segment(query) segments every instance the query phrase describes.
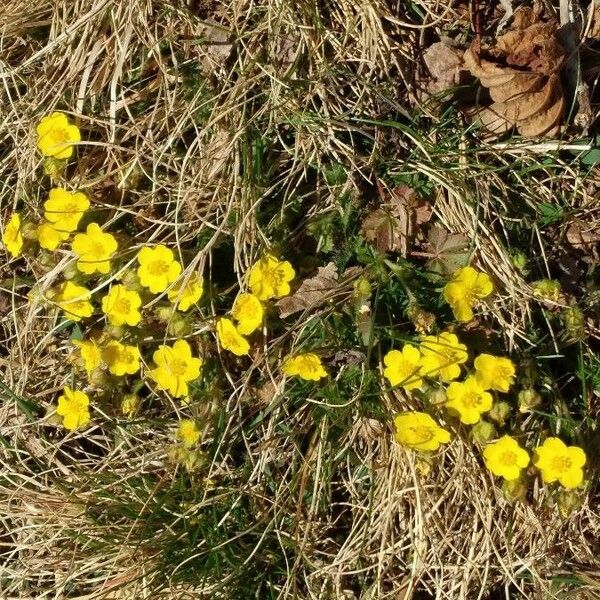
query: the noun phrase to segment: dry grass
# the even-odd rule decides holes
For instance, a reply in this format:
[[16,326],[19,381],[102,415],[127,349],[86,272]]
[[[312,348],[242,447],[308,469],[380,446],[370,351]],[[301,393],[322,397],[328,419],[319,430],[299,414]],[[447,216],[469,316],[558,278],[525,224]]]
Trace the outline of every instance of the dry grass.
[[[287,333],[268,341],[246,369],[218,354],[209,330],[217,297],[194,326],[194,337],[225,375],[189,410],[206,424],[202,443],[213,460],[201,475],[185,476],[166,460],[176,417],[188,409],[154,399],[132,420],[115,417],[110,405],[98,409],[103,424],[83,433],[64,435],[43,414],[72,375],[69,340],[43,303],[25,300],[32,285],[40,293],[52,287],[72,260],[65,249],[50,270],[36,258],[0,266],[2,406],[0,410],[3,470],[0,480],[0,595],[4,598],[208,598],[439,599],[502,598],[595,598],[600,594],[598,495],[592,489],[569,516],[562,516],[548,490],[536,484],[526,503],[507,502],[467,439],[457,439],[430,469],[392,441],[390,425],[366,416],[363,394],[370,384],[368,365],[361,363],[344,401],[351,426],[344,428],[331,419],[314,420],[314,409],[333,410],[326,400],[286,389],[270,357],[281,355],[302,340],[309,324],[299,317]],[[595,218],[596,176],[556,157],[540,166],[537,146],[477,144],[455,124],[450,127],[416,90],[424,69],[415,52],[464,17],[458,2],[369,0],[184,2],[156,0],[11,0],[0,7],[0,200],[2,221],[17,202],[38,217],[47,188],[33,134],[38,118],[56,108],[71,114],[84,137],[68,175],[69,184],[89,193],[96,209],[119,228],[126,221],[127,256],[146,242],[164,242],[178,249],[189,269],[233,287],[264,248],[275,242],[284,253],[292,252],[312,218],[341,211],[340,197],[371,195],[375,173],[415,175],[432,183],[435,219],[472,240],[478,262],[500,285],[486,322],[502,336],[507,351],[535,351],[531,312],[540,308],[523,273],[516,269],[508,232],[515,219],[508,206],[518,198],[529,207],[563,198],[569,218]],[[530,240],[550,272],[559,257],[546,254],[555,247],[534,224]],[[385,392],[381,404],[388,414],[418,404],[405,395]],[[326,322],[352,291],[350,283],[316,316]],[[338,163],[350,174],[344,184],[332,184],[325,173]],[[302,215],[287,232],[285,211],[300,200]],[[424,117],[400,128],[385,123],[420,111]],[[28,418],[19,400],[27,397],[43,410]],[[598,339],[597,322],[587,322],[588,339]],[[335,376],[341,382],[351,369],[346,363]]]

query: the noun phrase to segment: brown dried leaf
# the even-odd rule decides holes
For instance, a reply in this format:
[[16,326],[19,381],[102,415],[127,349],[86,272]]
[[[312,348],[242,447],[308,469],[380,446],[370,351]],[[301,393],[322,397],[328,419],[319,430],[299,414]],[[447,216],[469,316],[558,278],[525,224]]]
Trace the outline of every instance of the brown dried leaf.
[[479,49],[474,45],[464,54],[465,64],[475,76],[479,77],[482,85],[488,88],[494,103],[491,107],[479,109],[479,120],[488,131],[499,135],[515,125],[522,136],[531,137],[556,135],[560,130],[560,125],[564,111],[564,94],[558,72],[565,59],[565,52],[557,38],[558,23],[542,21],[539,13],[525,6],[516,10],[512,28],[497,38],[494,44]]
[[596,221],[586,222],[580,220],[576,220],[569,224],[566,231],[566,237],[568,241],[573,247],[596,254],[598,250],[597,246],[600,242],[600,223]]
[[463,52],[446,41],[441,41],[433,44],[424,51],[423,58],[432,78],[427,87],[431,93],[438,93],[460,84],[463,73],[467,72],[464,66]]
[[429,232],[427,248],[430,258],[428,262],[428,268],[432,271],[445,275],[451,274],[456,270],[466,265],[468,261],[470,253],[469,248],[470,243],[467,237],[459,233],[450,233],[438,226],[432,226]]
[[361,231],[366,240],[374,245],[377,250],[382,253],[397,252],[406,257],[409,246],[419,227],[430,220],[432,215],[432,208],[429,202],[418,197],[413,189],[407,186],[398,186],[389,192],[378,179],[377,184],[379,194],[383,201],[382,205],[367,215],[362,224]]
[[337,269],[334,263],[330,263],[323,267],[319,267],[317,274],[314,277],[304,280],[298,289],[295,293],[279,300],[276,305],[279,309],[281,318],[284,318],[297,312],[317,307],[326,301],[330,293],[338,288],[338,276]]

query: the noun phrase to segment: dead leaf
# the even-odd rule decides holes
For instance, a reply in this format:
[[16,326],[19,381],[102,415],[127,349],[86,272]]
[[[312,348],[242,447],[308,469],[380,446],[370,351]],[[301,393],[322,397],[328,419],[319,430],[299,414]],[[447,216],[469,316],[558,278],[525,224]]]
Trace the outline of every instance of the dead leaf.
[[488,131],[500,134],[516,126],[520,134],[526,137],[553,136],[559,133],[565,107],[564,94],[559,72],[565,60],[565,52],[557,37],[558,23],[554,21],[543,21],[539,12],[527,7],[521,7],[515,11],[511,29],[499,36],[492,44],[478,48],[475,43],[465,52],[464,63],[473,75],[479,78],[482,86],[488,88],[494,102],[491,106],[478,109],[479,120]]
[[600,242],[600,224],[596,221],[585,222],[581,220],[576,220],[569,224],[566,231],[566,237],[569,243],[574,247],[583,251],[596,255],[599,252],[597,247]]
[[279,300],[276,305],[279,309],[281,318],[285,318],[297,312],[314,308],[325,302],[329,294],[338,288],[338,276],[337,269],[334,263],[329,263],[324,267],[319,267],[317,274],[314,277],[304,280],[298,289],[295,293]]
[[443,40],[433,44],[424,51],[423,57],[425,64],[431,75],[431,79],[428,83],[427,88],[430,93],[439,93],[456,86],[463,82],[465,76],[468,72],[464,65],[463,51],[449,43],[448,41]]
[[362,223],[361,231],[366,240],[382,253],[397,252],[403,257],[407,256],[409,246],[417,232],[419,227],[430,220],[432,215],[432,208],[429,202],[418,197],[415,191],[407,186],[399,186],[390,191],[385,188],[380,180],[376,180],[379,195],[383,202],[380,207],[369,213]]
[[449,275],[459,268],[463,267],[467,264],[470,254],[469,248],[470,244],[468,239],[465,235],[458,233],[450,233],[438,226],[432,226],[429,231],[427,246],[427,256],[430,257],[427,265],[430,270],[443,275]]
[[600,3],[594,0],[590,5],[588,9],[588,18],[589,28],[587,29],[586,36],[588,38],[596,38],[600,37]]

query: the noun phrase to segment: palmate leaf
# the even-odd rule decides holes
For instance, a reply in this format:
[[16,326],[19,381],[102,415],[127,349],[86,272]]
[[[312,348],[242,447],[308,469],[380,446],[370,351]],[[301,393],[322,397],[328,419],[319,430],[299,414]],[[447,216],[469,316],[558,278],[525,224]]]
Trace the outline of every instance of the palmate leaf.
[[428,269],[441,275],[448,275],[452,273],[456,270],[467,265],[470,257],[470,243],[468,239],[465,235],[458,233],[450,233],[437,225],[430,228],[426,248],[429,259],[427,265]]

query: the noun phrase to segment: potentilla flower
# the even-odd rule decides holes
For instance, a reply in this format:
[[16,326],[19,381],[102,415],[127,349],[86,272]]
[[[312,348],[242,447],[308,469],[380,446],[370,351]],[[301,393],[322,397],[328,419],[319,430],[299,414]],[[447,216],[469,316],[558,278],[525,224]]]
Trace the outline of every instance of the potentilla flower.
[[99,225],[95,223],[91,223],[87,226],[86,233],[80,233],[75,235],[72,242],[72,251],[78,256],[77,267],[82,273],[90,275],[96,272],[103,274],[107,274],[110,270],[110,259],[117,250],[118,246],[116,239],[109,233],[103,232]]
[[248,355],[250,346],[247,340],[240,334],[232,321],[226,318],[221,318],[217,321],[216,328],[217,335],[222,348],[230,351],[238,356]]
[[426,451],[434,451],[438,449],[441,444],[449,443],[451,437],[450,432],[439,426],[429,414],[415,411],[399,413],[394,419],[395,431],[395,438],[397,442],[404,446],[415,450]]
[[152,248],[148,247],[142,248],[138,254],[137,258],[139,265],[137,272],[141,285],[148,288],[152,293],[157,294],[165,291],[169,285],[175,281],[179,276],[182,269],[181,265],[174,257],[173,251],[165,246],[161,244]]
[[439,378],[443,381],[451,381],[460,376],[461,370],[461,365],[468,360],[467,346],[461,343],[456,335],[448,332],[444,332],[437,336],[427,336],[423,338],[419,347],[422,355],[421,364],[421,377]]
[[584,478],[583,471],[583,467],[586,463],[586,455],[583,449],[577,446],[567,446],[561,439],[554,437],[549,437],[544,442],[542,446],[537,447],[534,451],[533,464],[541,471],[542,479],[545,483],[560,482],[562,486],[568,489],[573,489],[581,485]]
[[290,287],[289,283],[295,278],[295,272],[291,264],[287,261],[281,261],[272,255],[267,254],[252,266],[249,272],[249,286],[252,292],[259,300],[263,301],[273,298],[280,298],[290,293]]
[[81,141],[81,135],[78,127],[70,123],[66,115],[60,112],[55,112],[42,118],[36,128],[36,131],[38,136],[37,147],[44,156],[53,157],[59,159],[67,159],[71,157],[73,153],[73,145]]
[[452,308],[456,319],[462,322],[467,322],[473,319],[473,307],[477,301],[485,298],[493,292],[493,285],[490,278],[486,273],[476,271],[474,268],[467,266],[455,272],[450,282],[445,286],[443,291],[444,297]]
[[49,193],[49,197],[44,204],[44,216],[48,223],[53,224],[54,228],[60,232],[67,234],[76,230],[80,220],[85,212],[89,208],[90,204],[88,197],[83,192],[70,192],[63,188],[52,188]]
[[140,308],[142,303],[140,296],[136,291],[129,290],[122,284],[112,285],[109,291],[102,299],[102,310],[107,316],[109,321],[112,325],[119,326],[126,325],[134,326],[138,325],[141,320]]
[[188,311],[193,305],[199,301],[203,294],[203,280],[196,272],[189,277],[189,279],[180,285],[175,286],[169,290],[167,294],[169,301],[176,304],[176,308],[181,311],[184,312]]
[[102,358],[107,365],[111,374],[118,376],[123,376],[127,374],[135,374],[140,368],[140,354],[138,346],[126,345],[116,340],[111,340],[102,348]]
[[486,466],[494,475],[501,477],[509,481],[519,478],[522,470],[528,466],[530,459],[528,452],[520,446],[516,440],[510,436],[505,435],[486,446],[483,451],[483,455]]
[[56,250],[60,243],[68,239],[69,233],[57,229],[54,224],[44,222],[37,227],[37,238],[41,247],[47,250],[52,251]]
[[327,373],[322,364],[320,357],[313,353],[304,353],[285,359],[282,366],[283,373],[289,376],[297,376],[302,379],[315,381],[327,376]]
[[245,335],[249,335],[262,325],[264,313],[263,306],[258,297],[250,293],[243,293],[238,295],[233,305],[232,312],[233,318],[238,322],[237,329],[240,334]]
[[186,448],[190,448],[197,444],[201,436],[201,433],[194,421],[190,419],[184,419],[179,422],[177,433],[177,436]]
[[70,281],[66,281],[51,295],[49,295],[49,299],[61,308],[65,312],[67,317],[74,321],[79,321],[83,318],[90,317],[94,311],[91,301],[91,293],[87,288],[75,284]]
[[150,375],[160,388],[168,392],[176,398],[188,395],[188,383],[199,377],[203,360],[193,356],[190,346],[186,340],[179,339],[172,346],[162,345],[153,353],[153,360],[157,367],[150,371]]
[[401,350],[392,350],[387,353],[384,358],[384,375],[388,380],[392,386],[400,386],[407,390],[419,388],[424,384],[420,374],[421,367],[420,363],[421,357],[420,351],[415,347],[409,344],[405,344]]
[[102,362],[102,353],[101,348],[95,341],[90,339],[91,340],[73,340],[73,345],[77,347],[85,369],[89,377],[93,371],[101,366]]
[[482,414],[488,411],[492,408],[493,402],[492,396],[489,392],[485,391],[473,376],[469,376],[462,382],[453,382],[449,384],[446,394],[448,399],[445,404],[446,408],[450,410],[450,412],[458,415],[462,423],[467,424],[476,424],[480,419]]
[[476,371],[475,377],[484,389],[491,389],[506,393],[514,383],[515,373],[515,368],[514,364],[510,359],[503,357],[498,357],[484,353],[475,358],[474,363]]
[[7,251],[11,254],[12,257],[16,257],[21,254],[23,246],[23,237],[21,231],[21,221],[19,213],[13,213],[5,227],[2,234],[2,242]]
[[63,389],[63,394],[58,399],[58,404],[56,412],[59,416],[63,417],[63,424],[66,429],[73,430],[84,426],[90,422],[89,403],[89,397],[84,392],[71,390],[67,385]]

